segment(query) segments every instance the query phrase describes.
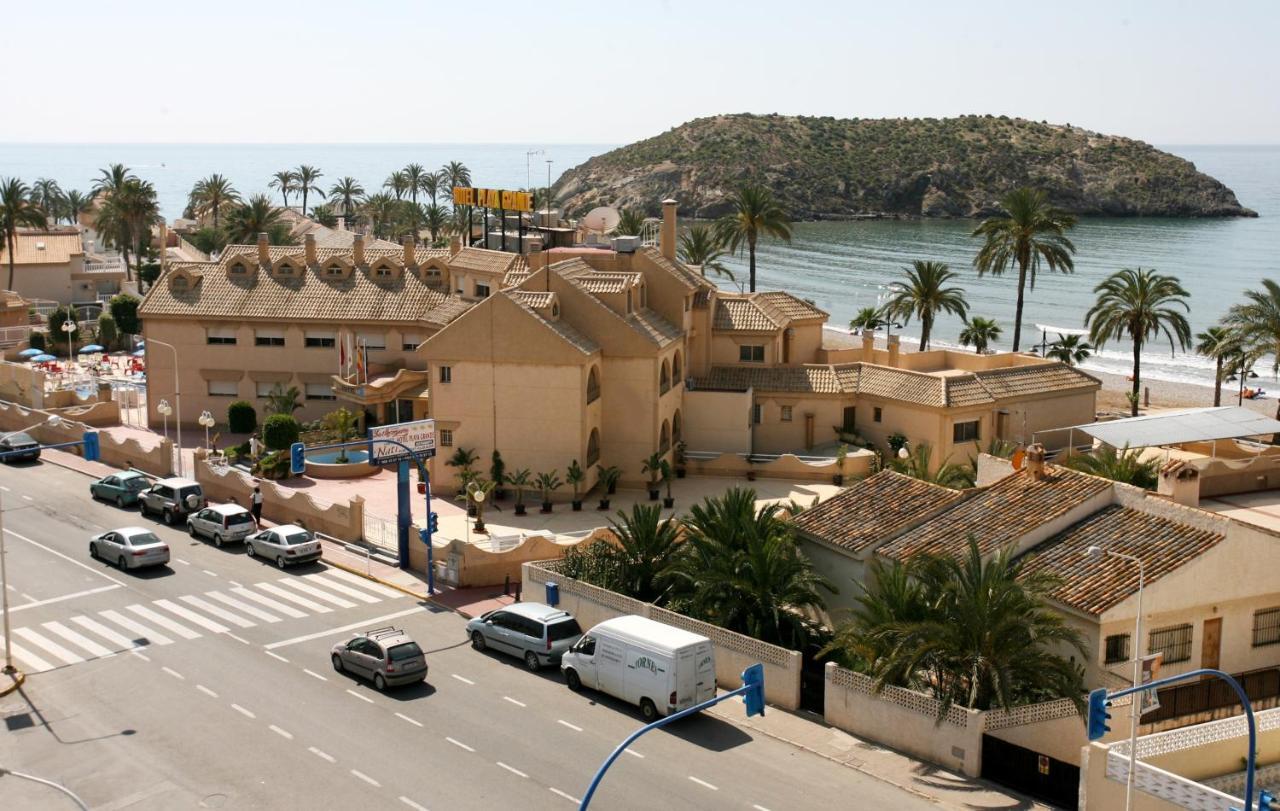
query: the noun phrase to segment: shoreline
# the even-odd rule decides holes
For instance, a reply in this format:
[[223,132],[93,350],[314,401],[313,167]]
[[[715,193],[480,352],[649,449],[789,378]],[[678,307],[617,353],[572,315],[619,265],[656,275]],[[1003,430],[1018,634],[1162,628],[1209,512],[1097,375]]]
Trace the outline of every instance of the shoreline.
[[[1145,378],[1140,385],[1150,394],[1150,407],[1140,404],[1140,413],[1150,410],[1204,407],[1213,406],[1214,387]],[[1131,382],[1123,375],[1084,369],[1084,372],[1100,380],[1102,385],[1097,398],[1097,411],[1109,415],[1128,416],[1129,406],[1126,395],[1131,389]],[[1280,382],[1262,376],[1250,382],[1251,387],[1264,389],[1267,393],[1264,397],[1252,400],[1246,399],[1240,405],[1268,416],[1275,416],[1277,412],[1276,394],[1280,394]],[[1223,406],[1236,406],[1238,389],[1234,384],[1224,384],[1221,401]]]

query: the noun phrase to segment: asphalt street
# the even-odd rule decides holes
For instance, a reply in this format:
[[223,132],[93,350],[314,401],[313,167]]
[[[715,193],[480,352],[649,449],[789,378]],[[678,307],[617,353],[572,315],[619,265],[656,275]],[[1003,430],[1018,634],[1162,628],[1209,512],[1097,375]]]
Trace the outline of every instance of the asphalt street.
[[[86,476],[49,464],[0,468],[14,655],[29,677],[23,690],[0,700],[0,764],[67,785],[95,809],[267,808],[464,809],[510,805],[533,809],[573,809],[600,763],[640,723],[636,709],[593,693],[571,694],[554,670],[531,675],[517,660],[469,649],[462,617],[319,562],[285,571],[244,555],[241,544],[219,549],[147,518],[90,500]],[[594,798],[592,808],[735,809],[883,808],[925,809],[933,804],[876,779],[718,719],[701,716],[646,735],[614,765]],[[427,683],[381,692],[331,669],[329,647],[357,630],[390,624],[405,628],[427,652],[430,673]],[[126,573],[88,557],[89,535],[129,524],[150,527],[169,543],[174,558],[168,567]],[[0,808],[53,809],[74,807],[50,789],[3,776],[0,780]]]

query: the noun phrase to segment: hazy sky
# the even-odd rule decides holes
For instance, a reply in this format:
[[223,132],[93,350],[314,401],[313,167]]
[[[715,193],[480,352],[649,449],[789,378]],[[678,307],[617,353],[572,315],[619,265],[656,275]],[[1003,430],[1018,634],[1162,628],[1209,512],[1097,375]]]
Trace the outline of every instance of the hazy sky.
[[1280,143],[1280,4],[1263,2],[996,2],[992,0],[894,2],[657,1],[352,0],[170,2],[61,0],[7,4],[3,17],[0,142],[445,142],[622,143],[650,136],[695,117],[731,112],[880,117],[991,113],[1062,122],[1159,143]]

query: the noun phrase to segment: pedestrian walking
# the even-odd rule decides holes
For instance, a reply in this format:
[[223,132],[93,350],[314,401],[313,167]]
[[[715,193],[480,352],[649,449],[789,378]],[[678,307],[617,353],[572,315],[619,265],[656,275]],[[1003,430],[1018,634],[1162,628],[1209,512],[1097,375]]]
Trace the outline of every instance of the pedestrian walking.
[[263,501],[263,496],[259,485],[255,485],[251,498],[251,513],[256,524],[261,527],[261,517]]
[[249,442],[250,459],[255,462],[259,457],[261,449],[259,441],[255,435],[251,435]]

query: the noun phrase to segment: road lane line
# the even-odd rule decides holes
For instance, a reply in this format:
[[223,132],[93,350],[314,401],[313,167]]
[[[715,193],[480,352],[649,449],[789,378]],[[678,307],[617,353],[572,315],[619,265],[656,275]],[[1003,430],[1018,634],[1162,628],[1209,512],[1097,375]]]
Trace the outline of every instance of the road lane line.
[[201,692],[214,699],[218,698],[218,694],[209,688],[203,685],[197,684],[196,689]]
[[303,582],[299,578],[287,577],[278,579],[277,582],[281,584],[305,593],[341,608],[355,608],[356,603],[341,597],[334,596],[320,589]]
[[288,605],[256,593],[247,588],[241,587],[234,587],[231,592],[266,606],[290,618],[303,618],[308,615]]
[[264,651],[267,655],[280,661],[288,664],[290,660],[284,657],[274,653],[268,650]]
[[524,703],[508,696],[503,696],[504,700],[518,706],[524,708],[528,706]]
[[451,674],[452,678],[469,685],[473,685],[476,683],[469,679],[457,674]]
[[397,598],[407,596],[402,593],[355,574],[340,569],[329,567],[323,574],[355,584],[362,588],[385,597]]
[[173,558],[175,561],[184,565],[190,566],[191,564],[187,561],[185,559],[174,557],[176,558]]
[[173,640],[147,626],[141,624],[114,610],[105,610],[97,612],[100,616],[138,635],[137,639],[147,640],[145,644],[169,645],[173,643]]
[[179,598],[179,599],[211,615],[242,628],[256,627],[256,623],[212,604],[198,597],[191,595],[186,595]]
[[126,586],[124,582],[104,573],[98,568],[86,564],[67,555],[6,528],[4,532],[16,538],[52,554],[94,574],[120,586]]
[[10,488],[6,486],[0,486],[0,490],[4,492],[11,492]]
[[395,715],[403,720],[412,724],[419,727],[424,727],[423,723],[420,722],[408,716],[398,712],[396,712]]
[[446,737],[445,740],[456,746],[465,750],[474,753],[476,750],[474,748],[467,745],[451,737]]
[[528,778],[527,774],[519,770],[500,761],[495,763],[500,767],[522,778]]
[[162,666],[161,670],[177,679],[182,680],[186,678],[176,671],[166,666]]
[[31,643],[51,654],[67,664],[77,664],[85,661],[85,659],[42,635],[28,628],[17,628],[12,630],[13,634],[21,636]]
[[553,787],[549,787],[549,790],[556,795],[566,799],[575,804],[580,804],[581,801],[577,798],[565,792]]
[[369,595],[335,580],[328,578],[321,574],[311,574],[302,576],[303,580],[321,585],[325,588],[348,596],[369,604],[381,602],[380,598]]
[[372,699],[350,689],[347,689],[346,692],[351,695],[363,701],[370,703],[375,703]]
[[[10,650],[13,656],[29,665],[26,672],[31,673],[37,673],[55,669],[57,667],[23,648],[10,640]],[[4,638],[0,635],[0,647],[3,647]]]
[[375,787],[381,787],[380,783],[371,777],[355,769],[351,769],[350,773],[359,779]]
[[268,582],[255,583],[256,588],[261,589],[280,598],[301,606],[315,613],[328,613],[334,610],[329,607],[308,599]]
[[225,633],[229,630],[226,626],[208,619],[194,612],[167,599],[155,600],[152,604],[190,622],[214,633]]
[[246,646],[251,644],[249,641],[232,633],[228,632],[224,635]]
[[319,680],[323,681],[327,681],[327,677],[326,677],[311,670],[304,667],[303,672]]
[[711,790],[718,791],[718,787],[691,775],[687,778],[693,782]]
[[308,751],[330,763],[335,763],[336,759],[332,756],[314,747],[308,747]]
[[140,652],[138,649],[135,648],[130,650],[130,653],[136,657],[146,662],[151,662],[150,658]]
[[202,569],[202,572],[212,577],[218,577],[218,575],[214,572],[210,570],[206,569]]
[[233,587],[237,588],[241,588],[242,584],[234,580],[228,580],[229,584]]
[[100,658],[115,655],[116,651],[111,650],[56,621],[42,623],[45,628],[88,652],[94,657]]
[[21,498],[27,501],[34,501],[34,500],[31,496],[23,494]]
[[140,604],[128,605],[126,609],[188,640],[199,638],[200,634]]
[[557,723],[561,725],[571,729],[577,732],[582,732],[583,728],[568,722],[562,719],[557,719]]
[[207,596],[233,608],[243,613],[269,623],[280,622],[280,618],[249,604],[217,591],[205,592]]
[[400,796],[399,800],[403,803],[416,811],[430,811],[427,808],[404,796]]
[[758,804],[753,804],[752,808],[756,811],[771,811],[767,808]]
[[645,758],[645,755],[629,748],[624,750],[626,753],[638,758],[643,759]]
[[129,638],[88,617],[80,615],[71,617],[70,621],[114,644],[124,649],[132,649],[138,647],[137,641]]
[[230,706],[235,710],[240,713],[251,719],[256,719],[256,715],[249,710],[237,704],[233,703]]
[[293,740],[293,734],[273,724],[272,724],[267,727],[275,733],[288,740]]
[[269,650],[338,634],[355,629],[373,627],[374,624],[414,614],[419,614],[423,612],[423,608],[417,606],[413,608],[394,613],[371,618],[339,627],[269,644],[263,647]]
[[24,593],[22,596],[32,601],[18,606],[13,606],[9,609],[11,613],[27,609],[74,599],[113,590],[122,587],[119,585],[109,585],[42,600],[36,601]]

